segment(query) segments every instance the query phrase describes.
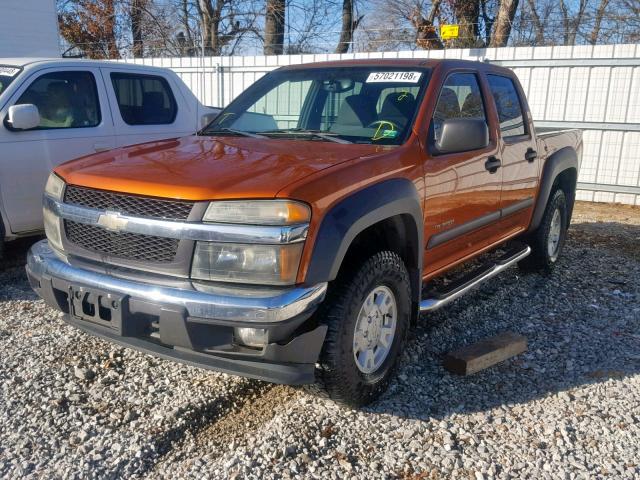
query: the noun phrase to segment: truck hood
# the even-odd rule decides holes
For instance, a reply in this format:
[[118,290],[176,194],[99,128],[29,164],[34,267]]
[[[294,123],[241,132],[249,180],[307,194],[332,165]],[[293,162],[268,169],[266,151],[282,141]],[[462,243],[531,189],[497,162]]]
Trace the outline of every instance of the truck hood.
[[337,164],[356,158],[379,153],[389,148],[373,145],[332,143],[323,141],[304,141],[239,137],[190,137],[148,143],[114,150],[77,159],[59,166],[55,170],[67,183],[84,187],[150,196],[190,200],[208,200],[242,198],[272,198],[284,187],[305,177]]

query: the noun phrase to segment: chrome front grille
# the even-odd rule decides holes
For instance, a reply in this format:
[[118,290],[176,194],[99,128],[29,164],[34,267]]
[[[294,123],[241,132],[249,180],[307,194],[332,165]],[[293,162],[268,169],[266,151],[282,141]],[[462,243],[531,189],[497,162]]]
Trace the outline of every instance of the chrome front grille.
[[125,232],[112,232],[96,226],[65,220],[64,225],[67,241],[93,252],[134,261],[163,264],[173,262],[176,256],[180,240]]
[[139,216],[170,220],[187,220],[194,206],[194,202],[186,201],[162,199],[138,196],[68,185],[65,190],[64,203],[82,206],[99,210],[105,210],[116,211],[123,215]]

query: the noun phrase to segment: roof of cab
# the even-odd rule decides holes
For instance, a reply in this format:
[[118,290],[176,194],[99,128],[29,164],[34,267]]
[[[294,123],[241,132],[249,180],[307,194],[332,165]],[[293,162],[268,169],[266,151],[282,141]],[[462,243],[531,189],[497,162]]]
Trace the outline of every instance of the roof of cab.
[[379,59],[374,58],[370,59],[338,60],[281,66],[281,70],[292,70],[310,68],[322,68],[360,66],[367,67],[405,67],[411,67],[434,68],[438,66],[442,66],[464,68],[478,68],[481,64],[484,68],[488,67],[502,69],[503,67],[482,61],[476,61],[452,59],[427,59],[423,58],[389,59]]
[[119,68],[143,69],[148,70],[167,70],[160,67],[154,67],[135,63],[128,63],[111,60],[97,60],[79,59],[57,58],[32,58],[25,57],[21,58],[0,58],[0,65],[24,68],[32,66],[53,66],[76,67],[102,67],[115,65]]

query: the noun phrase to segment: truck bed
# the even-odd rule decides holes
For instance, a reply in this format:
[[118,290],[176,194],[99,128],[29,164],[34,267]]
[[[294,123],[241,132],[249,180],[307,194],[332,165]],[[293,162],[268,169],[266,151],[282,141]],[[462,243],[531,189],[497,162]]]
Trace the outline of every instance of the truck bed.
[[[582,131],[578,129],[561,129],[546,127],[536,127],[536,131],[538,148],[538,152],[545,158],[551,155],[558,150],[565,147],[571,147],[578,152],[582,147]],[[578,155],[579,160],[582,155]]]

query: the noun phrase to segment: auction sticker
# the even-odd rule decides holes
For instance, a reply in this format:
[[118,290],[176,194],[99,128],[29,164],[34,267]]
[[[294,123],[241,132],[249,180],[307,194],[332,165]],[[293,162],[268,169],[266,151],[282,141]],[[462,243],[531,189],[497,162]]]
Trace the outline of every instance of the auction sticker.
[[422,72],[414,71],[394,71],[390,72],[371,72],[365,83],[399,82],[406,83],[418,83],[422,75]]
[[0,75],[8,76],[12,77],[16,75],[20,70],[19,68],[4,66],[0,66]]

